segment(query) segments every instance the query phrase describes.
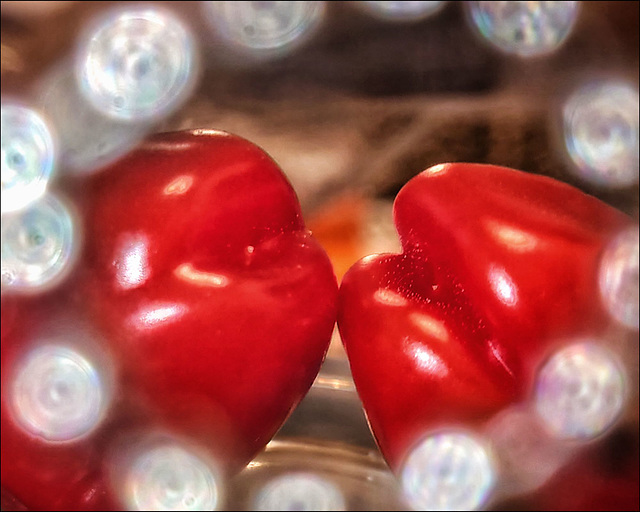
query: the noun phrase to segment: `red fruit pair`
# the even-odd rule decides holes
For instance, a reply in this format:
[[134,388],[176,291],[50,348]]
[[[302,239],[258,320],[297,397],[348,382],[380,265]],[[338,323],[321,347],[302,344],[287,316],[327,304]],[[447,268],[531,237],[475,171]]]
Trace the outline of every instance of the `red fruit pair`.
[[[405,253],[370,257],[356,264],[345,277],[338,301],[335,277],[326,254],[305,228],[294,192],[275,164],[253,144],[216,131],[159,135],[100,175],[68,185],[81,214],[85,245],[75,274],[54,294],[34,298],[2,297],[2,486],[30,508],[107,508],[147,504],[143,476],[171,464],[188,468],[202,485],[189,491],[189,502],[218,499],[208,478],[238,470],[268,442],[311,385],[326,352],[336,314],[355,380],[376,439],[391,467],[396,471],[423,434],[444,425],[473,426],[529,395],[539,364],[570,337],[601,335],[612,324],[598,297],[597,269],[604,247],[630,221],[622,214],[564,184],[502,168],[461,164],[432,168],[410,182],[398,196],[394,213]],[[99,382],[98,405],[87,414],[91,422],[52,422],[34,413],[32,402],[57,400],[41,396],[24,406],[30,381],[19,368],[30,369],[48,357],[61,361],[82,379]]]

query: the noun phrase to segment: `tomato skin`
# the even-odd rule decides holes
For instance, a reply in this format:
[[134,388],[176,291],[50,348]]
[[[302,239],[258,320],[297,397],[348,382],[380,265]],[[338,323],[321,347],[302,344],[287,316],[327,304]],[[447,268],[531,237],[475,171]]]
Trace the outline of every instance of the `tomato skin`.
[[[217,131],[193,131],[155,135],[126,157],[95,175],[69,182],[67,192],[76,204],[83,231],[83,249],[77,269],[63,291],[73,311],[99,333],[100,341],[111,362],[115,392],[108,418],[96,431],[78,443],[53,444],[21,432],[3,406],[2,431],[3,486],[29,508],[58,508],[63,499],[65,507],[99,509],[122,502],[110,485],[109,455],[128,432],[162,432],[201,448],[224,475],[238,471],[264,447],[310,388],[328,349],[337,311],[337,283],[329,258],[304,225],[297,197],[281,170],[262,150],[240,137]],[[39,469],[44,459],[68,461],[78,474],[60,469],[61,477],[50,481]],[[4,452],[29,450],[20,464],[10,463]],[[3,322],[3,368],[5,363],[5,327]],[[6,339],[16,338],[7,330]]]
[[392,468],[397,470],[411,448],[428,432],[449,426],[471,427],[482,424],[498,411],[530,398],[536,371],[547,356],[574,338],[604,336],[614,324],[598,297],[598,265],[606,244],[632,222],[627,216],[576,189],[551,179],[497,166],[459,163],[431,167],[408,182],[398,194],[394,204],[394,218],[403,249],[402,255],[371,255],[352,266],[341,283],[338,323],[356,385],[378,445]]

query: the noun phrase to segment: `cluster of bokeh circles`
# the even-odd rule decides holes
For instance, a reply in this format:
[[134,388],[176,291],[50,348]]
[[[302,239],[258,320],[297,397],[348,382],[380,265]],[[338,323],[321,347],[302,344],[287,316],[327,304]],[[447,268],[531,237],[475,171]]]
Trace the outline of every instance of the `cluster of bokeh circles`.
[[[196,89],[203,64],[198,36],[177,14],[163,6],[147,3],[109,11],[88,26],[77,43],[73,58],[42,79],[37,102],[2,97],[2,293],[40,293],[57,285],[69,274],[81,243],[81,221],[64,198],[50,191],[48,185],[58,174],[94,172],[134,148],[160,121],[180,108]],[[563,445],[563,440],[588,441],[608,430],[621,413],[628,395],[624,365],[597,340],[580,340],[560,350],[540,369],[532,405],[507,411],[490,423],[485,432],[441,431],[427,437],[406,459],[400,478],[406,501],[413,508],[424,510],[471,510],[486,505],[501,475],[495,461],[509,459],[514,436],[536,435],[537,447],[520,460],[511,460],[520,471],[509,492],[523,494],[545,481],[579,444]],[[616,189],[638,183],[638,86],[615,78],[580,82],[565,100],[560,113],[564,143],[571,170],[582,180],[598,187]],[[26,358],[17,375],[14,397],[20,421],[30,431],[53,441],[74,439],[91,431],[101,419],[109,395],[92,363],[68,347],[43,346]],[[327,4],[319,1],[231,2],[199,2],[210,28],[231,52],[261,61],[276,59],[294,51],[322,30]],[[580,2],[484,2],[466,2],[469,25],[484,43],[515,59],[543,58],[557,50],[570,35],[580,12]],[[220,501],[215,469],[181,445],[162,442],[140,453],[130,467],[127,483],[129,504],[133,509],[214,509]],[[613,240],[602,258],[599,279],[601,299],[615,320],[631,330],[638,328],[638,231],[635,227]],[[288,509],[344,510],[345,502],[338,488],[316,475],[294,474],[272,480],[259,494],[254,508],[258,510]],[[449,2],[433,1],[352,1],[353,8],[389,23],[406,24],[436,16]],[[535,457],[545,446],[550,455],[537,465]]]

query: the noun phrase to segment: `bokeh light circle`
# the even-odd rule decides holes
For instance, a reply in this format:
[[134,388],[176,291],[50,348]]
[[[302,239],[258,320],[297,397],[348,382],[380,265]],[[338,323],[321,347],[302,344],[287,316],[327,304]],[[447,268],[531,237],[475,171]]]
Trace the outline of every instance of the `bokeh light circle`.
[[44,345],[32,351],[18,369],[13,383],[11,396],[18,421],[29,432],[50,441],[71,441],[90,432],[101,422],[106,405],[106,397],[103,383],[95,366],[81,354],[69,348],[53,345]]
[[440,11],[447,3],[446,1],[428,1],[363,1],[357,2],[358,6],[369,14],[384,21],[397,22],[419,21],[434,15]]
[[569,155],[574,165],[573,172],[581,178],[593,184],[610,188],[626,187],[637,183],[639,174],[639,97],[637,87],[622,82],[610,81],[587,83],[575,91],[564,104],[562,111],[564,141]]
[[175,443],[166,443],[142,452],[133,460],[126,474],[126,500],[131,510],[215,510],[219,507],[220,495],[219,482],[216,472],[204,460],[185,448]]
[[177,108],[187,96],[194,81],[197,65],[195,41],[186,26],[172,14],[156,8],[142,8],[117,11],[107,17],[89,33],[77,56],[76,71],[82,93],[93,106],[104,114],[119,119],[131,121],[143,121],[162,117]]
[[264,511],[273,510],[326,511],[341,511],[346,510],[345,500],[340,490],[331,482],[317,475],[306,473],[287,473],[271,480],[261,489],[255,501],[254,510]]
[[2,102],[1,109],[1,152],[2,156],[1,165],[2,185],[1,198],[2,212],[18,210],[38,199],[45,193],[49,181],[54,170],[56,151],[51,130],[41,115],[34,110],[24,106],[7,102]]
[[602,346],[590,341],[584,341],[565,347],[554,354],[541,369],[537,378],[535,394],[535,408],[549,430],[559,437],[565,439],[589,439],[600,435],[610,428],[621,412],[624,403],[626,382],[624,373],[613,354]]
[[471,1],[466,4],[470,12],[471,21],[484,39],[505,53],[517,55],[521,57],[534,57],[548,54],[558,49],[570,34],[578,15],[579,2],[575,1]]
[[408,504],[415,510],[477,510],[485,504],[494,485],[496,476],[490,452],[483,442],[471,435],[463,432],[444,432],[430,435],[413,449],[405,461],[400,474],[403,493]]
[[62,201],[52,194],[47,194],[42,198],[23,210],[4,215],[2,221],[1,233],[2,247],[2,290],[22,292],[39,292],[57,284],[66,274],[73,263],[79,241],[73,216],[70,210]]
[[215,33],[233,49],[258,58],[266,57],[271,58],[288,54],[310,38],[324,19],[325,9],[325,1],[276,1],[270,2],[248,1],[211,1],[205,3],[208,18]]
[[625,326],[635,330],[639,328],[640,303],[639,294],[639,236],[638,226],[636,225],[628,228],[617,235],[608,245],[601,259],[599,277],[599,289],[604,304],[612,317]]

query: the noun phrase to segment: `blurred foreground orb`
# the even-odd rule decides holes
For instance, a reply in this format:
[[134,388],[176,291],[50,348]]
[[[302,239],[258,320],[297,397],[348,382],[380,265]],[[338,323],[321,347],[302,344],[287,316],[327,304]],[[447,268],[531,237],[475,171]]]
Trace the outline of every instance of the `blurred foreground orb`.
[[58,141],[61,172],[89,173],[106,166],[133,149],[146,135],[150,130],[150,123],[142,121],[138,123],[116,119],[95,109],[81,93],[73,69],[72,65],[63,65],[41,80],[39,95],[39,106],[55,126]]
[[488,450],[480,440],[461,432],[447,432],[432,435],[425,439],[410,453],[401,470],[401,483],[404,496],[410,506],[415,510],[477,510],[484,505],[494,485],[495,479],[495,470]]
[[2,259],[1,263],[2,285],[3,291],[30,292],[40,292],[58,283],[66,274],[73,262],[78,243],[72,214],[65,204],[51,194],[46,194],[42,199],[23,210],[4,215],[2,219],[1,236],[2,246],[1,251]]
[[500,487],[501,497],[508,495],[514,496],[529,493],[540,487],[562,468],[574,452],[568,446],[549,433],[540,417],[528,407],[517,405],[505,408],[493,416],[486,424],[485,435],[490,441],[493,452],[500,465]]
[[194,83],[197,65],[195,42],[189,30],[172,14],[154,7],[140,7],[113,13],[104,19],[89,32],[77,56],[76,71],[81,91],[89,102],[103,114],[122,120],[135,121],[157,119],[175,110],[186,98]]
[[24,207],[42,196],[54,170],[55,156],[54,142],[50,129],[45,121],[36,111],[20,105],[3,102],[1,106],[1,145],[2,161],[1,165],[2,185],[1,198],[2,212],[14,211]]
[[257,497],[254,510],[263,511],[277,510],[282,511],[292,510],[301,511],[340,511],[347,510],[343,495],[334,484],[319,476],[305,473],[292,473],[283,475],[273,479],[262,489]]
[[592,342],[582,342],[567,347],[554,354],[541,370],[537,378],[535,401],[536,410],[547,426],[557,437],[568,439],[590,439],[603,433],[612,425],[622,411],[625,395],[625,376],[612,353],[606,349]]
[[639,171],[639,96],[637,87],[620,82],[600,82],[585,85],[572,94],[565,104],[562,110],[564,139],[567,150],[575,166],[572,170],[581,178],[594,184],[611,188],[624,187],[638,183]]
[[220,495],[219,482],[214,470],[202,459],[176,443],[166,443],[143,452],[134,459],[126,473],[126,502],[131,510],[215,510],[219,507]]
[[274,57],[284,55],[296,48],[311,36],[324,18],[325,2],[319,1],[208,1],[203,3],[207,11],[207,15],[215,32],[234,49],[242,51],[256,57]]
[[575,1],[472,1],[467,3],[470,13],[471,20],[482,36],[493,45],[504,52],[524,57],[533,57],[550,53],[557,49],[566,39],[570,33],[577,18],[579,2]]
[[363,1],[357,2],[359,7],[371,15],[382,20],[389,21],[416,21],[424,19],[439,12],[447,2],[445,1]]
[[632,226],[615,237],[605,251],[600,263],[599,285],[601,297],[610,315],[626,327],[637,330],[639,326],[640,304],[639,293],[639,237],[638,226]]
[[100,376],[93,364],[77,351],[57,345],[44,345],[34,350],[18,368],[16,378],[13,384],[11,396],[18,421],[29,432],[50,441],[70,441],[86,434],[95,428],[102,418],[106,405],[105,394]]

